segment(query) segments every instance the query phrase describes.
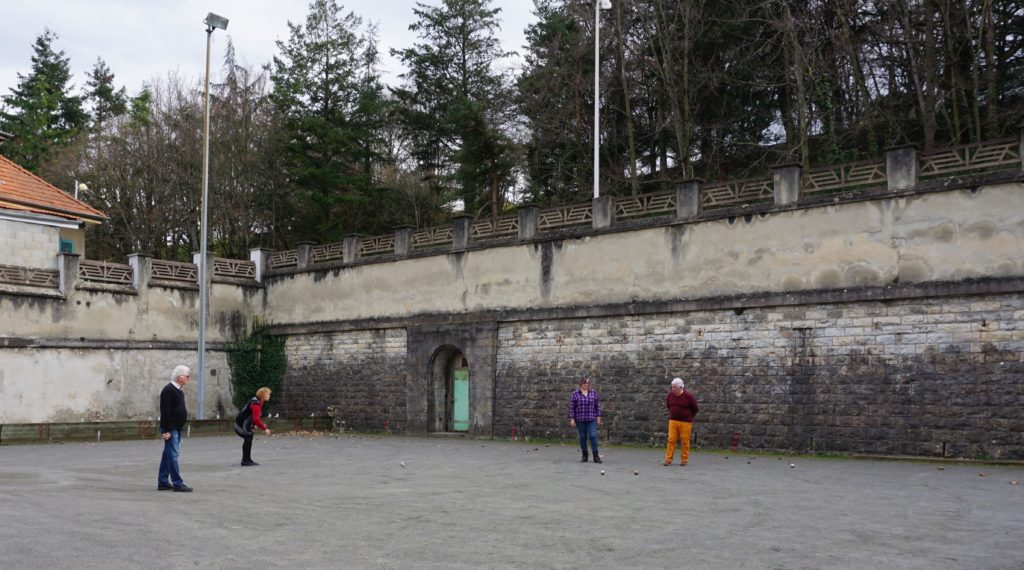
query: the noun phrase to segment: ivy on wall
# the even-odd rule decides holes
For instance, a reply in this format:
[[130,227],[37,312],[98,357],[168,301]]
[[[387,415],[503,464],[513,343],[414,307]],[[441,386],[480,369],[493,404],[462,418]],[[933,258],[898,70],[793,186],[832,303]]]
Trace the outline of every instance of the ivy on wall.
[[273,336],[265,333],[264,328],[258,320],[254,319],[251,330],[247,335],[233,343],[227,352],[228,362],[231,372],[232,400],[235,407],[239,408],[255,395],[256,390],[264,386],[269,387],[273,393],[277,393],[287,367],[287,359],[285,351],[286,336]]

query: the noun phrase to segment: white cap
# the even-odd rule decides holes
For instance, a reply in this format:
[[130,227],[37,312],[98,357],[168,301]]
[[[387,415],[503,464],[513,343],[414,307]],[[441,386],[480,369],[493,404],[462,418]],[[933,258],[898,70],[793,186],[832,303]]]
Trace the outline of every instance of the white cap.
[[678,387],[683,388],[685,387],[684,382],[681,378],[677,377],[672,380],[671,385],[674,386],[680,386]]

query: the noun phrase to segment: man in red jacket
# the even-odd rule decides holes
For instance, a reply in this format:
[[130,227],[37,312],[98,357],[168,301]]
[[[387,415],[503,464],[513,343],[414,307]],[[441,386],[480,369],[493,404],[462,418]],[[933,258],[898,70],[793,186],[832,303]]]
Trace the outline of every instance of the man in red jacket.
[[685,467],[688,461],[693,420],[698,411],[698,405],[692,393],[686,391],[683,380],[677,377],[671,381],[671,390],[667,397],[666,403],[670,416],[668,428],[668,442],[666,450],[664,465],[668,466],[672,464],[677,441],[681,443],[680,460],[680,465]]

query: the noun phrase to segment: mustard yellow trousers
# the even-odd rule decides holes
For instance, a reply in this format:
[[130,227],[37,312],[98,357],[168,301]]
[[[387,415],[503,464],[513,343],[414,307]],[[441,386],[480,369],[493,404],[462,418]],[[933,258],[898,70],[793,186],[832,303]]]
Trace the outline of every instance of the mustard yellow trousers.
[[686,465],[688,461],[692,428],[692,422],[688,422],[673,420],[669,420],[668,431],[668,441],[665,456],[665,463],[672,464],[677,442],[681,443],[680,460],[680,465]]

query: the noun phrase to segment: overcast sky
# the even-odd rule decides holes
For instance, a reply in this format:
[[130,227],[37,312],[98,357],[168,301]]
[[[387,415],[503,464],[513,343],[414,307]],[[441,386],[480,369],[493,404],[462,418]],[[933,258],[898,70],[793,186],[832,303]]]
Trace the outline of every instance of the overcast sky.
[[[275,40],[288,40],[287,21],[304,25],[310,0],[0,0],[0,95],[8,95],[17,84],[17,73],[26,74],[30,71],[33,42],[48,27],[60,36],[53,47],[69,57],[76,91],[84,86],[87,73],[101,56],[115,75],[115,84],[134,96],[146,80],[166,77],[169,72],[176,72],[187,78],[202,78],[205,59],[205,27],[202,22],[209,11],[229,18],[227,32],[216,30],[211,55],[211,71],[215,73],[223,57],[227,36],[233,41],[239,62],[257,67],[269,61],[277,52]],[[378,27],[378,37],[386,83],[393,83],[394,76],[402,71],[400,64],[389,56],[389,49],[410,47],[417,38],[407,28],[414,20],[413,10],[417,0],[341,0],[340,5]],[[492,0],[492,7],[500,8],[501,38],[506,50],[522,51],[525,27],[534,21],[532,0]],[[426,5],[439,5],[441,0],[420,0]]]

